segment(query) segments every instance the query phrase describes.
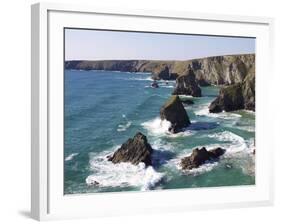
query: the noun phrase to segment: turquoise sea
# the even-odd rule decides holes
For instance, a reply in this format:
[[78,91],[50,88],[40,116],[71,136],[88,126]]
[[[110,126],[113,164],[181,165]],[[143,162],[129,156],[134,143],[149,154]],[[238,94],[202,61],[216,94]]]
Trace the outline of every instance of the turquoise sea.
[[[255,160],[253,155],[255,132],[255,113],[250,111],[224,112],[217,114],[208,114],[208,105],[218,94],[219,86],[202,87],[202,97],[198,98],[189,97],[195,103],[185,107],[192,123],[185,132],[174,134],[167,133],[169,123],[160,120],[159,113],[161,107],[170,96],[176,81],[159,81],[160,88],[155,89],[150,87],[152,81],[149,73],[132,73],[101,71],[91,71],[65,70],[65,111],[64,124],[65,128],[64,139],[64,194],[103,192],[136,191],[143,190],[207,187],[242,185],[255,185]],[[146,168],[142,163],[137,166],[128,163],[112,164],[105,157],[113,152],[129,138],[134,136],[139,130],[146,135],[154,150],[153,157],[153,167]],[[181,158],[191,153],[192,148],[203,146],[209,149],[219,146],[227,150],[220,160],[212,163],[208,163],[198,168],[184,173],[178,166]],[[96,180],[99,184],[98,186],[93,184]]]

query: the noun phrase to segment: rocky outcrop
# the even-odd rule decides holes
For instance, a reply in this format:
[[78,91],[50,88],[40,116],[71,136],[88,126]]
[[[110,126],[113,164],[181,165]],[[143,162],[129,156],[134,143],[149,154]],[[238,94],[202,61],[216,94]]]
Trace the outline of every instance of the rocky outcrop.
[[212,113],[216,113],[224,111],[229,112],[227,111],[232,111],[242,109],[244,108],[244,100],[242,92],[242,87],[241,83],[239,83],[233,85],[221,88],[220,91],[219,96],[211,103],[209,107],[209,111]]
[[201,90],[197,83],[195,79],[195,75],[193,70],[189,65],[189,68],[186,74],[183,75],[178,77],[176,80],[176,86],[172,94],[175,95],[190,95],[194,97],[201,97]]
[[169,61],[147,60],[118,60],[96,61],[65,61],[65,69],[99,70],[114,71],[137,72],[150,72],[155,80],[161,79],[170,80],[176,79],[177,84],[173,94],[178,95],[178,94],[191,95],[196,97],[201,95],[201,90],[199,86],[216,85],[226,85],[221,90],[219,96],[211,104],[209,108],[210,112],[216,113],[224,110],[226,111],[230,111],[242,109],[246,109],[255,111],[255,54],[245,54],[241,55],[231,55],[210,57],[198,59],[194,59],[185,61]]
[[[157,70],[161,67],[165,68],[167,66],[170,75],[168,79],[173,79],[187,73],[189,65],[193,70],[197,81],[200,86],[203,86],[211,84],[220,85],[231,85],[237,83],[242,82],[251,69],[254,69],[255,65],[255,54],[245,54],[241,55],[233,55],[209,57],[205,58],[182,61],[169,61],[147,60],[115,60],[93,61],[65,61],[65,69],[94,70],[120,71],[133,72],[149,72],[157,74]],[[166,78],[167,73],[163,73],[164,77]]]
[[255,72],[253,68],[246,77],[243,82],[242,87],[242,92],[244,100],[244,109],[255,111]]
[[152,75],[152,79],[157,80],[175,80],[177,77],[178,76],[174,73],[170,73],[169,68],[167,65],[163,64],[159,66],[154,69],[153,68]]
[[114,163],[129,162],[135,165],[136,165],[142,162],[147,166],[151,165],[152,163],[151,159],[153,151],[152,147],[151,146],[148,142],[146,136],[139,132],[132,138],[130,138],[123,144],[121,146],[113,155],[108,157],[108,160],[113,162]]
[[225,149],[219,148],[217,148],[207,151],[205,147],[204,147],[200,149],[197,148],[193,149],[192,153],[191,155],[186,157],[181,160],[180,165],[183,170],[189,170],[194,168],[198,168],[201,165],[208,161],[212,160],[217,159],[222,155],[225,153]]
[[173,95],[162,107],[160,111],[160,116],[163,121],[164,119],[170,122],[171,123],[171,127],[169,129],[170,132],[175,133],[182,131],[182,129],[190,125],[190,121],[186,111],[184,108],[180,99],[179,96],[175,95]]
[[255,73],[252,69],[246,77],[242,82],[221,88],[219,95],[210,105],[208,110],[212,113],[217,113],[223,111],[233,111],[237,110],[244,109],[255,111]]
[[192,60],[192,66],[195,72],[197,80],[200,80],[201,84],[210,83],[208,84],[223,85],[231,85],[237,83],[242,82],[251,69],[255,67],[255,54],[246,54],[244,55],[238,55],[218,56]]

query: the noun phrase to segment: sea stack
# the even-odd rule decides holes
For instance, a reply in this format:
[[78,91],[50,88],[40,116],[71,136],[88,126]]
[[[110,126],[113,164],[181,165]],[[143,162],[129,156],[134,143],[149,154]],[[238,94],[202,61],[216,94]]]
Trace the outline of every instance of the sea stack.
[[256,72],[252,71],[245,77],[244,81],[239,83],[224,87],[221,88],[219,95],[210,105],[208,110],[212,113],[218,113],[224,111],[233,111],[237,110],[244,109],[255,111],[255,73]]
[[220,147],[207,151],[205,147],[200,148],[202,149],[194,148],[191,155],[186,157],[182,159],[180,164],[183,170],[190,170],[194,168],[198,168],[199,166],[203,164],[207,161],[216,159],[218,158],[225,153],[225,149],[219,148]]
[[187,127],[191,124],[189,118],[185,109],[178,95],[174,95],[170,97],[170,98],[162,107],[160,110],[160,114],[161,120],[165,120],[165,119],[171,123],[171,127],[169,129],[170,132],[175,133],[181,132],[183,128]]
[[176,80],[176,86],[172,94],[175,95],[190,95],[194,97],[201,97],[201,89],[196,81],[195,76],[193,69],[189,66],[188,70],[186,73],[186,74],[179,76]]
[[129,162],[135,165],[137,165],[142,162],[147,166],[148,166],[152,164],[151,158],[153,151],[152,147],[151,146],[148,142],[146,136],[139,132],[132,138],[130,138],[124,143],[121,146],[113,155],[108,157],[108,160],[113,162],[114,163]]
[[209,111],[212,113],[218,113],[224,111],[229,112],[227,111],[232,111],[242,109],[244,108],[244,101],[242,91],[242,86],[241,83],[239,83],[229,86],[220,88],[219,96],[211,103],[209,107]]

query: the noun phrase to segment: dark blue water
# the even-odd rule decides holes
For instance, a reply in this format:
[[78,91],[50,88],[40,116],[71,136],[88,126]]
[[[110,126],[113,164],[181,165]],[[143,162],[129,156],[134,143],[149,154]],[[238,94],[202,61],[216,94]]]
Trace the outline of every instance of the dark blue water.
[[[160,88],[154,89],[150,87],[151,82],[150,74],[140,73],[124,73],[118,72],[65,70],[65,162],[64,181],[66,194],[139,190],[167,189],[199,187],[244,185],[255,184],[254,171],[254,158],[251,152],[254,147],[254,140],[255,114],[247,111],[239,111],[232,113],[208,114],[208,105],[218,94],[219,88],[214,86],[202,88],[203,97],[191,99],[196,103],[185,107],[193,124],[185,132],[176,134],[169,134],[167,130],[170,123],[161,121],[159,117],[160,108],[171,95],[175,82],[159,82]],[[135,166],[128,163],[114,164],[106,160],[106,156],[110,154],[129,138],[134,136],[139,131],[146,135],[154,150],[153,161],[154,167],[145,168],[142,164]],[[220,161],[208,164],[188,172],[182,172],[178,165],[181,158],[189,154],[193,148],[199,146],[205,146],[209,149],[218,146],[226,148],[227,152]]]

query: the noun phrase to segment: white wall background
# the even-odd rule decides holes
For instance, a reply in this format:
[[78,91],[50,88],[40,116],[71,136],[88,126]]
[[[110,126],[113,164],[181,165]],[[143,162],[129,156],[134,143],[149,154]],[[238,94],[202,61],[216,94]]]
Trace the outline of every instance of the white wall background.
[[[30,4],[37,2],[30,0],[2,0],[0,8],[0,103],[0,184],[0,223],[34,223],[29,217],[30,199]],[[281,179],[280,171],[281,167],[281,154],[278,145],[278,139],[281,134],[279,130],[280,123],[280,85],[281,81],[279,74],[281,29],[281,8],[276,0],[263,0],[259,1],[241,0],[228,1],[224,0],[174,0],[170,1],[160,0],[91,0],[67,1],[59,0],[55,2],[67,2],[83,4],[93,4],[99,6],[144,9],[156,9],[231,14],[276,17],[275,32],[275,71],[277,78],[271,82],[276,103],[271,115],[276,117],[276,122],[270,131],[276,142],[275,159],[275,180],[276,198],[274,207],[269,207],[199,211],[171,214],[158,214],[146,216],[109,218],[95,220],[63,221],[58,223],[123,223],[195,223],[225,223],[229,224],[236,223],[281,223],[281,199],[280,195]],[[272,74],[264,74],[270,78]]]

